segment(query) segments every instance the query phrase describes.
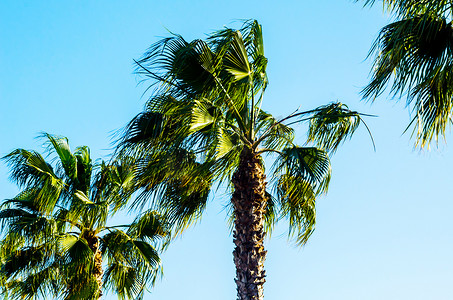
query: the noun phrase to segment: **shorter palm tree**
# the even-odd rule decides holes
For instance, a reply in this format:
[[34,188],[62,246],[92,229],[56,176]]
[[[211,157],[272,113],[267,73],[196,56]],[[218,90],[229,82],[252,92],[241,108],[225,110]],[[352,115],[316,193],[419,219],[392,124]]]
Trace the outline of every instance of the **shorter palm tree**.
[[66,138],[56,137],[46,133],[48,153],[56,155],[54,167],[43,158],[38,152],[21,149],[17,149],[4,157],[10,168],[10,176],[23,190],[15,197],[3,202],[0,211],[3,235],[0,253],[0,282],[3,296],[8,299],[30,299],[54,297],[60,299],[100,299],[104,289],[117,293],[120,299],[131,298],[141,298],[147,285],[153,283],[159,271],[160,261],[156,247],[162,247],[165,243],[167,232],[165,225],[158,215],[152,212],[147,212],[140,215],[129,225],[107,226],[107,222],[117,210],[124,206],[127,200],[131,197],[134,169],[127,160],[110,164],[103,162],[96,164],[92,162],[88,146],[79,147],[72,153]]

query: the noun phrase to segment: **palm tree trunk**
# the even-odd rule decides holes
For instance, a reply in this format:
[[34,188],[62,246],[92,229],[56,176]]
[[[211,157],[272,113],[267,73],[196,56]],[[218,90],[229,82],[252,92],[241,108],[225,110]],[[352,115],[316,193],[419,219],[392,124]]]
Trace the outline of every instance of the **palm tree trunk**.
[[101,299],[102,293],[102,283],[103,283],[102,279],[103,275],[102,262],[102,254],[99,248],[100,244],[99,242],[99,238],[95,236],[90,236],[92,237],[87,238],[88,245],[93,252],[94,254],[94,261],[93,274],[98,284],[98,290],[96,294],[97,299]]
[[260,156],[245,148],[241,154],[239,166],[233,177],[234,190],[232,198],[235,218],[233,238],[236,246],[233,254],[236,267],[236,279],[238,300],[263,300],[263,286],[265,279],[264,263],[266,252],[263,245],[264,234],[264,219],[263,215],[266,207],[265,188],[266,184],[264,170]]

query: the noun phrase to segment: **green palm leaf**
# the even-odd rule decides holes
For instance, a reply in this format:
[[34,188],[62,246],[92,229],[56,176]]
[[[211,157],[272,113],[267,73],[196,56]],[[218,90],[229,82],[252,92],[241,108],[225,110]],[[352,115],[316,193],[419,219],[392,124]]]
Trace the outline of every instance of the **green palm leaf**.
[[190,130],[193,131],[197,131],[206,127],[214,123],[215,121],[215,117],[211,115],[211,112],[214,107],[208,103],[204,101],[195,101],[192,111],[191,120]]
[[137,240],[131,240],[130,242],[136,247],[140,255],[150,269],[155,268],[156,268],[159,263],[160,263],[160,259],[157,251],[149,244],[143,241]]
[[313,142],[319,147],[328,151],[334,152],[339,146],[342,143],[347,139],[351,138],[357,128],[360,124],[361,120],[359,113],[349,110],[347,106],[341,103],[333,103],[331,104],[317,108],[314,114],[310,119],[308,135],[308,141]]
[[327,191],[328,184],[330,180],[331,170],[329,157],[325,151],[317,148],[309,147],[293,147],[282,150],[282,153],[275,163],[275,172],[285,174],[292,177],[298,178],[309,183],[317,193],[323,193]]
[[444,1],[421,1],[415,9],[399,16],[398,20],[386,26],[382,29],[369,54],[375,54],[375,58],[371,81],[362,91],[365,98],[374,99],[383,92],[386,86],[390,83],[393,96],[400,96],[407,95],[407,105],[413,110],[413,118],[406,131],[412,126],[417,146],[424,147],[429,145],[431,141],[445,136],[446,130],[450,126],[451,119],[452,95],[450,71],[452,65],[451,56],[453,48],[453,30],[451,22],[447,21],[446,15],[451,14],[451,5]]
[[298,245],[304,245],[308,240],[314,230],[316,217],[315,203],[316,193],[313,188],[313,185],[309,182],[300,178],[300,177],[284,174],[279,179],[277,183],[277,193],[281,209],[280,218],[287,218],[289,221],[289,234],[296,237],[296,241]]
[[138,294],[140,294],[144,287],[144,283],[141,279],[139,272],[135,268],[125,265],[118,263],[112,263],[106,270],[105,274],[105,278],[110,279],[106,283],[107,287],[108,287],[115,291],[118,296],[120,300],[127,299],[132,299]]
[[232,34],[232,41],[230,47],[225,56],[224,60],[224,64],[225,70],[229,72],[233,77],[235,81],[246,79],[250,76],[251,72],[250,66],[248,60],[247,52],[245,48],[241,33],[237,31]]
[[48,139],[49,142],[59,157],[59,159],[64,170],[68,177],[72,180],[77,180],[77,160],[75,156],[71,152],[67,138],[59,137],[54,136],[43,132],[42,136]]
[[[445,14],[450,8],[451,3],[447,0],[384,0],[382,5],[390,11],[402,16],[408,16],[420,13],[428,12],[432,12],[441,15]],[[373,5],[377,0],[364,0],[365,5]]]

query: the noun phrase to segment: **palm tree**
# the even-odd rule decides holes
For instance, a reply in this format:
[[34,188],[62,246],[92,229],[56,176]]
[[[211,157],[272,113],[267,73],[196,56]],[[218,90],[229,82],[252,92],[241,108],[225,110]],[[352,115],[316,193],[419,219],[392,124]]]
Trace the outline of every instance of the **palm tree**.
[[103,161],[97,164],[92,161],[88,146],[79,147],[72,153],[66,138],[43,134],[49,140],[46,144],[49,154],[55,155],[54,166],[47,162],[39,152],[17,149],[4,157],[11,170],[11,179],[21,187],[21,192],[15,197],[3,202],[0,212],[3,236],[0,253],[0,280],[2,292],[6,299],[30,299],[54,297],[60,299],[99,299],[103,293],[103,289],[111,290],[118,294],[120,299],[141,297],[147,284],[153,281],[158,273],[160,260],[155,246],[163,242],[166,235],[166,227],[157,214],[150,212],[140,215],[129,225],[106,226],[107,222],[117,210],[121,208],[130,197],[132,192],[134,169],[128,162],[107,164]]
[[[208,196],[214,185],[221,187],[226,185],[231,192],[231,219],[233,224],[234,258],[238,299],[263,299],[263,285],[265,281],[264,261],[266,254],[263,245],[264,235],[270,233],[274,224],[281,219],[289,219],[289,230],[299,245],[303,245],[312,233],[315,223],[315,198],[327,190],[331,172],[328,151],[334,152],[343,140],[351,136],[361,122],[360,114],[349,110],[345,104],[334,103],[307,111],[296,111],[287,117],[279,120],[261,109],[264,92],[268,84],[266,72],[267,59],[264,55],[262,28],[256,20],[245,21],[240,31],[227,28],[213,33],[207,39],[188,42],[178,34],[164,39],[151,46],[142,59],[136,61],[137,73],[152,81],[154,92],[148,100],[144,111],[136,116],[125,129],[119,144],[119,154],[137,157],[137,183],[141,190],[140,195],[132,205],[139,206],[151,201],[151,207],[164,215],[175,232],[179,233],[198,220],[207,204]],[[294,143],[294,130],[287,124],[309,121],[309,140],[314,146],[300,147]],[[275,159],[269,180],[270,190],[266,181],[264,156]]]
[[[406,129],[413,127],[413,134],[416,139],[416,146],[424,147],[429,145],[433,139],[437,141],[439,137],[445,138],[446,129],[451,122],[453,87],[453,79],[451,72],[453,65],[453,29],[452,25],[453,9],[449,1],[434,0],[426,1],[404,0],[387,0],[383,2],[396,17],[396,21],[386,26],[382,29],[369,54],[375,56],[371,82],[363,90],[364,98],[374,99],[383,92],[392,77],[391,92],[394,97],[407,95],[407,105],[413,111],[413,118]],[[375,1],[367,0],[365,4],[373,4]]]

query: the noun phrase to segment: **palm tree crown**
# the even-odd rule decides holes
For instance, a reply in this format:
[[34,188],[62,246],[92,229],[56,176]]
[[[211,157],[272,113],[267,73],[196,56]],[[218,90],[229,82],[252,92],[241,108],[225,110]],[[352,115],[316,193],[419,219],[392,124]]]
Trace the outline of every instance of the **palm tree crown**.
[[[268,60],[264,55],[262,28],[255,20],[245,22],[240,30],[226,28],[209,35],[207,39],[188,42],[177,34],[155,43],[137,63],[137,73],[151,80],[154,91],[148,101],[143,112],[136,116],[128,125],[119,144],[120,153],[136,157],[138,177],[137,182],[142,192],[133,204],[142,205],[150,198],[152,208],[161,211],[177,233],[199,219],[206,206],[213,185],[230,186],[232,194],[231,218],[234,225],[235,261],[237,272],[238,299],[262,299],[262,287],[265,277],[263,266],[265,254],[262,244],[264,235],[270,232],[277,220],[289,219],[289,230],[299,244],[304,244],[314,229],[316,196],[327,191],[331,173],[328,151],[334,152],[343,140],[351,136],[361,122],[360,114],[349,110],[345,104],[334,103],[307,111],[296,111],[289,116],[279,120],[261,109],[264,93],[268,84],[266,69]],[[299,146],[294,143],[294,130],[286,123],[309,121],[309,139],[314,145],[307,147]],[[269,190],[266,181],[263,155],[275,157],[275,161],[269,173]]]
[[[450,73],[453,66],[453,30],[452,23],[453,11],[450,1],[438,0],[434,1],[396,0],[390,0],[383,3],[396,15],[396,21],[384,27],[381,31],[369,54],[375,53],[375,58],[371,81],[363,91],[364,97],[373,99],[383,92],[388,83],[391,82],[391,90],[394,96],[407,95],[407,105],[412,108],[413,118],[407,129],[413,126],[413,133],[416,139],[416,146],[424,147],[429,145],[433,139],[437,141],[438,137],[445,137],[446,130],[451,121],[453,88],[453,78]],[[375,1],[366,1],[368,5]]]
[[134,169],[130,164],[117,162],[110,164],[103,162],[97,164],[92,162],[88,147],[79,147],[72,153],[66,138],[43,134],[48,139],[47,146],[49,153],[55,155],[54,166],[47,162],[39,152],[17,149],[4,157],[11,169],[11,179],[21,187],[22,191],[14,198],[4,201],[0,210],[0,218],[4,235],[1,241],[0,262],[0,280],[2,292],[6,299],[29,299],[54,297],[60,299],[98,299],[102,294],[102,286],[117,293],[120,299],[141,297],[146,286],[157,274],[160,261],[157,250],[152,246],[161,238],[166,236],[166,228],[156,213],[146,213],[137,217],[132,224],[109,227],[106,221],[131,197]]

